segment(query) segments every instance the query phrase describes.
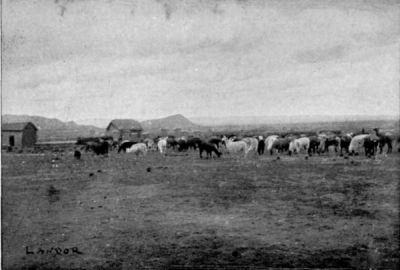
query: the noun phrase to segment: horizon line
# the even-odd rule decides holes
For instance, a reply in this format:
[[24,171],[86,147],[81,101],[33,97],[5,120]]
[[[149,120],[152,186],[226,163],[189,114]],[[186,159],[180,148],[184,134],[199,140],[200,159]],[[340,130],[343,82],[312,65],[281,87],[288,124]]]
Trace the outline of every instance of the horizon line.
[[[152,120],[156,120],[166,118],[172,116],[180,115],[189,120],[194,119],[194,120],[203,119],[204,122],[208,119],[212,120],[211,119],[223,121],[225,119],[226,123],[205,123],[199,123],[199,125],[209,125],[213,126],[218,125],[244,125],[244,123],[240,123],[236,124],[230,122],[233,120],[228,118],[248,119],[252,118],[260,120],[263,118],[282,118],[286,120],[292,121],[297,117],[302,119],[299,121],[307,120],[303,118],[314,118],[309,120],[313,122],[327,122],[322,119],[317,119],[320,118],[327,117],[331,118],[327,121],[335,121],[334,117],[339,121],[350,121],[354,120],[357,121],[380,120],[400,120],[400,114],[394,114],[370,115],[355,114],[331,115],[319,115],[315,114],[311,115],[272,115],[250,116],[239,116],[235,115],[229,116],[185,116],[180,113],[178,113],[156,118],[145,119],[137,120],[141,118],[130,118],[142,122]],[[79,125],[86,125],[97,126],[95,125],[86,123],[82,124],[76,123],[82,121],[99,120],[105,120],[110,121],[110,119],[119,119],[117,118],[92,118],[69,120],[64,120],[56,117],[44,116],[40,115],[18,114],[2,113],[1,118],[8,115],[15,116],[40,117],[58,120],[65,123],[72,122]],[[274,124],[278,124],[274,121],[276,123],[249,123],[249,125]],[[363,118],[361,119],[347,119],[349,118]],[[284,123],[288,124],[289,122]]]

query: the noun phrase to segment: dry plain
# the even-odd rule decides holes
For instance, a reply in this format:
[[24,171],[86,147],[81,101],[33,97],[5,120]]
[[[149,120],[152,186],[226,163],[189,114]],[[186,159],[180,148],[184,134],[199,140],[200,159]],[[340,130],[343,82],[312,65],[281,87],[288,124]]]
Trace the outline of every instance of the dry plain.
[[398,248],[399,232],[399,198],[400,154],[378,155],[373,159],[360,156],[345,159],[334,154],[309,157],[282,155],[280,160],[271,155],[253,156],[246,159],[225,154],[219,159],[200,159],[197,152],[178,153],[171,151],[164,157],[154,151],[139,159],[135,155],[111,153],[107,158],[84,153],[81,160],[74,160],[72,152],[58,153],[42,153],[2,154],[2,269],[163,269],[217,268],[232,269],[276,267],[340,268],[396,268],[399,262]]

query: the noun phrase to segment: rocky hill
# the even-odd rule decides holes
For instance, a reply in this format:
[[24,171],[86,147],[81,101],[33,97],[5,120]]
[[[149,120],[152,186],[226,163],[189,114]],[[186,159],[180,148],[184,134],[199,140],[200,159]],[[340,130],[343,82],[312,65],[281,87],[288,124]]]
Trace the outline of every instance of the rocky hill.
[[167,129],[171,130],[177,128],[187,131],[201,130],[204,128],[203,127],[192,122],[180,114],[175,114],[177,115],[172,115],[164,118],[142,121],[141,124],[144,130],[144,131],[149,132],[158,131],[161,129]]

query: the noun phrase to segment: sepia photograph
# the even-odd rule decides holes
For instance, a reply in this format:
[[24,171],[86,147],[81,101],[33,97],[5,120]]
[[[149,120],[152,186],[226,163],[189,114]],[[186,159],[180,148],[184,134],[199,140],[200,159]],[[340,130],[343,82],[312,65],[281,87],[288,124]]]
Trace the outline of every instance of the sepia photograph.
[[400,0],[2,0],[1,5],[1,269],[11,270],[194,269],[400,269]]

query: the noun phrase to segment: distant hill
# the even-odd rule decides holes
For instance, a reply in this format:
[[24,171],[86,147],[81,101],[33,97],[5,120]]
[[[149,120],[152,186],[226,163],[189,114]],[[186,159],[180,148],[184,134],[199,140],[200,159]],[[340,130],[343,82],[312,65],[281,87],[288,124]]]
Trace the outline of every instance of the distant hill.
[[19,115],[11,115],[7,114],[2,116],[2,123],[19,122],[31,122],[36,125],[39,129],[38,134],[38,141],[70,140],[74,140],[78,137],[98,136],[104,134],[104,129],[93,126],[85,125],[79,125],[72,121],[64,122],[54,118],[47,118],[39,116]]
[[157,132],[161,130],[159,129],[167,129],[171,130],[176,128],[180,128],[186,131],[201,130],[205,128],[192,122],[180,114],[175,114],[177,115],[172,115],[164,118],[142,121],[141,124],[145,132]]
[[[322,121],[317,121],[312,117],[298,117],[295,119],[291,117],[283,118],[278,122],[272,117],[259,117],[252,118],[248,117],[203,119],[197,118],[191,118],[202,125],[194,123],[182,115],[178,114],[169,116],[164,118],[142,121],[141,124],[145,132],[154,133],[158,133],[162,129],[172,130],[176,128],[180,128],[184,131],[207,131],[212,130],[216,132],[234,132],[251,131],[255,134],[262,134],[266,132],[318,131],[323,130],[341,130],[347,132],[353,131],[358,131],[362,129],[371,130],[375,127],[379,127],[383,130],[391,131],[397,134],[399,133],[399,117],[369,117],[367,116],[327,117]],[[38,135],[38,141],[74,140],[78,137],[82,137],[99,136],[104,135],[105,128],[101,128],[91,125],[80,125],[72,121],[64,122],[54,118],[48,118],[39,116],[19,115],[11,115],[7,114],[2,116],[2,123],[19,122],[32,122],[39,128]],[[102,125],[107,121],[103,120]]]
[[191,120],[202,125],[215,126],[224,126],[228,125],[233,126],[249,126],[260,125],[283,124],[311,123],[325,123],[334,122],[357,121],[395,121],[399,119],[399,116],[382,115],[378,116],[360,115],[339,115],[335,116],[331,115],[327,116],[319,115],[299,115],[295,116],[241,116],[219,117],[190,117]]
[[92,119],[83,119],[73,121],[80,125],[94,126],[96,127],[103,128],[105,129],[111,121],[113,119],[98,118],[94,118]]

